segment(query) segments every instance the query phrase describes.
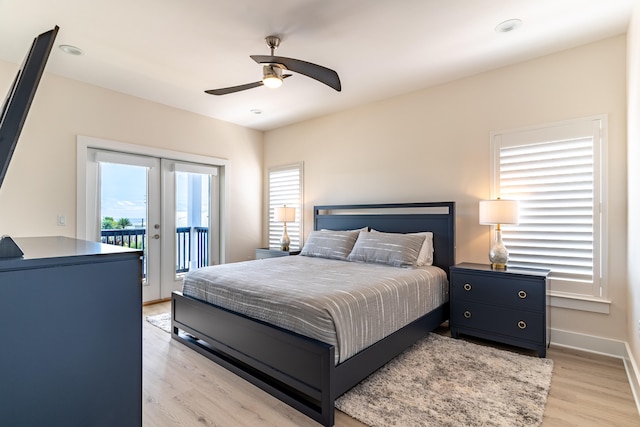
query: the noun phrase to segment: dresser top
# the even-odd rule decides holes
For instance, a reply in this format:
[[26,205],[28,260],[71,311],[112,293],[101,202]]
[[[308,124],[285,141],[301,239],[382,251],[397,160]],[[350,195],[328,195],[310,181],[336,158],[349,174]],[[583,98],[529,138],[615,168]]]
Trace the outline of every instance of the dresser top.
[[0,270],[8,270],[41,267],[49,266],[53,264],[69,264],[83,262],[96,262],[121,257],[141,256],[143,251],[117,246],[59,236],[51,237],[37,237],[17,238],[13,239],[20,249],[24,252],[24,256],[20,258],[10,258],[0,259]]
[[467,270],[496,273],[499,274],[512,274],[521,275],[536,276],[547,277],[551,271],[544,269],[523,268],[513,267],[509,267],[505,270],[500,270],[494,269],[488,264],[466,263],[461,263],[451,267],[451,270]]

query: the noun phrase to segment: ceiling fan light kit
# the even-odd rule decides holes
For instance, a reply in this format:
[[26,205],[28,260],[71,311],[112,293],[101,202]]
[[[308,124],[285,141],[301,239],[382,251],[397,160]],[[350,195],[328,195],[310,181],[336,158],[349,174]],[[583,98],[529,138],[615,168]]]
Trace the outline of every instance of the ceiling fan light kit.
[[289,74],[283,74],[283,70],[292,71],[306,76],[325,84],[330,87],[339,92],[341,91],[341,83],[338,74],[333,70],[313,63],[291,58],[276,56],[273,53],[280,43],[280,38],[272,35],[265,38],[267,45],[271,51],[271,55],[249,55],[257,63],[263,65],[263,78],[261,81],[235,86],[225,88],[206,90],[205,93],[215,95],[224,95],[262,86],[266,86],[272,88],[276,88],[282,85],[284,79],[293,75]]
[[277,88],[281,86],[283,82],[282,75],[282,69],[276,65],[263,65],[263,78],[262,83],[266,86],[270,88]]

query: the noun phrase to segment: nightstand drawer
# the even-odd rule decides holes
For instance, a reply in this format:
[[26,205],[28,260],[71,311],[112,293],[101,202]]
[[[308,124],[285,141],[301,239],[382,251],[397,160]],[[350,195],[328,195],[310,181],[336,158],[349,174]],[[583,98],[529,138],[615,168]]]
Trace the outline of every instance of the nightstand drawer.
[[487,275],[475,274],[456,271],[452,275],[451,290],[452,298],[468,300],[490,304],[497,304],[525,310],[543,311],[546,303],[545,286],[545,279],[520,279],[515,282],[511,276]]
[[509,308],[492,306],[468,301],[454,301],[451,305],[451,322],[459,328],[464,329],[469,328],[479,330],[498,335],[502,335],[524,340],[544,342],[545,334],[545,330],[544,313],[524,311]]

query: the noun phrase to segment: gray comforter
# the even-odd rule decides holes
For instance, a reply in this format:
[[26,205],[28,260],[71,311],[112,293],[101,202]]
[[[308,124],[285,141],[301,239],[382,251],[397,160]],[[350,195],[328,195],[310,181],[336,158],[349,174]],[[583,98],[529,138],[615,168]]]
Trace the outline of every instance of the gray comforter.
[[183,294],[226,308],[336,346],[336,363],[342,362],[358,352],[448,301],[448,284],[445,272],[437,267],[403,268],[299,256],[290,256],[207,267],[187,273],[183,286]]

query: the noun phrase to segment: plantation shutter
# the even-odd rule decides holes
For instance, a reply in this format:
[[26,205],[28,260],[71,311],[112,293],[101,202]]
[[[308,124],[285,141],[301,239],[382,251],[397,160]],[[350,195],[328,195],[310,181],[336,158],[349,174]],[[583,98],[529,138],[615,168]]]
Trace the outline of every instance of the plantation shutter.
[[601,128],[601,120],[588,119],[581,122],[494,136],[493,143],[494,163],[496,167],[494,174],[496,196],[520,201],[519,225],[503,225],[503,239],[509,251],[509,267],[547,268],[551,270],[550,278],[552,291],[594,297],[602,297],[600,251],[600,230],[599,151]]
[[287,233],[290,238],[290,250],[295,251],[301,249],[302,183],[302,163],[285,166],[269,169],[269,247],[273,249],[279,249],[284,227],[284,223],[274,221],[274,209],[281,206],[296,207],[296,220],[293,222],[287,222]]

